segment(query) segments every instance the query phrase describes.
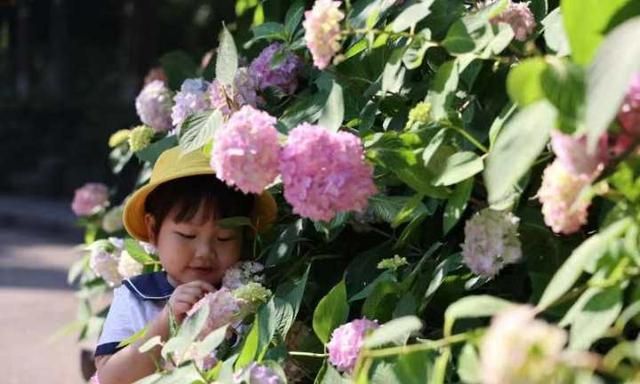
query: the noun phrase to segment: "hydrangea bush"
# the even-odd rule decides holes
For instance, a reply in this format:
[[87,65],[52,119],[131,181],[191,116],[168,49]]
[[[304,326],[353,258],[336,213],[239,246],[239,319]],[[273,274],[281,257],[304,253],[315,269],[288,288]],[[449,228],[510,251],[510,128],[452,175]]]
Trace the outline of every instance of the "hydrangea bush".
[[[274,0],[237,9],[256,14],[228,26],[220,36],[215,65],[199,68],[188,53],[172,52],[161,59],[166,68],[143,88],[135,103],[143,125],[132,130],[113,129],[111,163],[116,174],[130,161],[141,167],[136,187],[147,180],[151,163],[166,149],[179,144],[183,152],[200,151],[211,157],[211,166],[228,185],[253,194],[268,189],[279,202],[278,221],[269,232],[256,234],[246,246],[254,259],[228,271],[221,289],[206,297],[168,340],[152,340],[143,350],[163,345],[158,372],[140,383],[497,383],[632,383],[640,381],[640,218],[640,161],[638,147],[640,128],[640,8],[635,1],[383,0],[288,2]],[[110,202],[108,188],[92,184],[77,191],[73,208],[86,230],[87,255],[71,269],[69,279],[80,283],[82,338],[97,334],[106,309],[93,306],[93,298],[106,293],[128,275],[161,269],[152,249],[126,236],[117,218],[123,202]],[[277,3],[289,9],[265,21],[263,8]],[[252,35],[248,42],[233,38],[233,33],[250,27]],[[229,222],[242,225],[250,221],[233,217]]]

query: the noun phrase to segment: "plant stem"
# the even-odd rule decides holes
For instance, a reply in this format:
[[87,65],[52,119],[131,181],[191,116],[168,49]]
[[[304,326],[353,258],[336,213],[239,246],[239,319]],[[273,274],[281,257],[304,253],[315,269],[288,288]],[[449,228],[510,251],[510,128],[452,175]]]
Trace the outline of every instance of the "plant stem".
[[466,139],[477,148],[482,151],[482,152],[487,153],[489,152],[488,148],[481,143],[470,134],[464,130],[456,126],[452,125],[448,125],[448,128],[452,129],[456,132],[458,133]]
[[392,356],[394,355],[407,354],[415,352],[438,349],[444,347],[454,344],[466,341],[472,338],[476,337],[477,331],[472,331],[446,337],[438,340],[427,340],[421,343],[375,350],[365,350],[362,352],[364,357],[375,358]]
[[288,354],[292,356],[308,357],[321,358],[325,358],[329,355],[326,353],[314,353],[298,351],[289,351]]

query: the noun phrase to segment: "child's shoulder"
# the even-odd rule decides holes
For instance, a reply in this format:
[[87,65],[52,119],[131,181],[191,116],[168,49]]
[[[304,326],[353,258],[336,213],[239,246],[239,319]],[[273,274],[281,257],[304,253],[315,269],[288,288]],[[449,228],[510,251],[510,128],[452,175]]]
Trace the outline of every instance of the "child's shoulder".
[[161,271],[162,272],[155,272],[142,274],[123,280],[123,287],[140,300],[165,300],[169,298],[174,291],[174,287],[169,282],[165,272]]

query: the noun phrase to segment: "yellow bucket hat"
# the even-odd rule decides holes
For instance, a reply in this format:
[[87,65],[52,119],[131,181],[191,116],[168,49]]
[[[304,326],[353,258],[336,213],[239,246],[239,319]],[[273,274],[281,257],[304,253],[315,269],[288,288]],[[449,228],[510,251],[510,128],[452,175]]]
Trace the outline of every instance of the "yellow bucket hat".
[[[148,195],[160,185],[168,181],[184,177],[199,175],[211,175],[215,174],[209,163],[209,159],[200,151],[193,151],[183,155],[179,147],[174,147],[163,152],[157,160],[153,168],[149,183],[135,191],[127,201],[123,213],[123,223],[128,233],[133,237],[142,241],[149,241],[144,221],[145,211],[145,202]],[[273,196],[266,191],[257,196],[252,219],[254,225],[258,232],[266,230],[275,222],[277,215],[277,206]]]

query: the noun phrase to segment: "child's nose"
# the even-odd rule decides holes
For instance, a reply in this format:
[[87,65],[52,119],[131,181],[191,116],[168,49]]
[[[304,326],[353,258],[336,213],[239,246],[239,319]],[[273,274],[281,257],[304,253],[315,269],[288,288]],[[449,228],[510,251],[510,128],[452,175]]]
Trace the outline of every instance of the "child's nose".
[[214,262],[217,260],[217,256],[215,248],[210,242],[204,241],[200,243],[196,250],[195,257],[197,258],[201,258],[209,260],[210,262]]

